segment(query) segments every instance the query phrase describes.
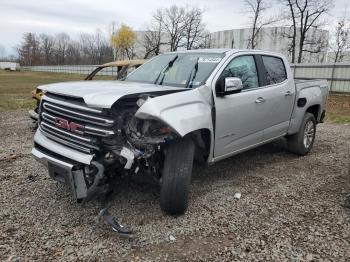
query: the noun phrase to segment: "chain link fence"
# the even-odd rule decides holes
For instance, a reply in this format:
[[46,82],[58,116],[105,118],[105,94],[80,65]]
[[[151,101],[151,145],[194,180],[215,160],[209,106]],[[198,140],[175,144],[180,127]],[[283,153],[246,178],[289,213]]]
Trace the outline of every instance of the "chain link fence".
[[[21,70],[27,71],[48,72],[57,73],[74,74],[78,74],[87,75],[97,68],[99,66],[97,65],[63,65],[61,66],[23,66],[22,65]],[[96,74],[99,75],[116,75],[117,69],[116,67],[107,67]]]
[[[329,85],[332,92],[350,93],[350,63],[338,63],[336,64],[297,64],[291,65],[294,77],[298,79],[322,79],[327,80]],[[97,65],[65,65],[61,66],[31,66],[21,67],[22,70],[34,71],[59,73],[88,75],[92,71],[97,68]],[[117,68],[113,67],[109,67],[100,71],[97,75],[116,75]]]
[[294,77],[300,79],[320,79],[327,80],[330,88],[331,92],[350,93],[350,63],[337,63],[335,64],[299,64],[291,65],[293,72]]

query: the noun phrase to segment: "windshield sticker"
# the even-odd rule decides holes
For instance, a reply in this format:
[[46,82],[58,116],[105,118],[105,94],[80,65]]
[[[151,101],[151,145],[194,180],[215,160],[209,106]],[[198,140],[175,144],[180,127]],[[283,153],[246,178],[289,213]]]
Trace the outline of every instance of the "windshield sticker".
[[198,62],[201,63],[218,63],[220,62],[222,58],[218,57],[199,57],[199,58]]

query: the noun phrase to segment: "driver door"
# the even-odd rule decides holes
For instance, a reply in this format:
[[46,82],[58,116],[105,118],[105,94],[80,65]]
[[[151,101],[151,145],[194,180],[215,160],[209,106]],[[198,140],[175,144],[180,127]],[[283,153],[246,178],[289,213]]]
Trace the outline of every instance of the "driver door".
[[222,97],[215,96],[216,121],[215,126],[215,139],[214,158],[221,158],[242,151],[262,142],[264,125],[264,101],[260,100],[261,96],[261,90],[259,87],[259,81],[257,67],[254,55],[241,55],[233,58],[224,68],[220,75],[216,80],[215,85],[224,83],[225,77],[237,77],[241,79],[243,84],[243,90],[238,93],[226,95]]

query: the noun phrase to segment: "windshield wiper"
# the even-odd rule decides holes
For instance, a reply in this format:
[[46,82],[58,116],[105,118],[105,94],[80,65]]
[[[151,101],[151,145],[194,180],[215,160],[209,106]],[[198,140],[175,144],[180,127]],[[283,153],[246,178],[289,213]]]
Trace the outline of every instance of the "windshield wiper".
[[[199,59],[199,57],[197,57],[196,62],[190,72],[190,74],[187,81],[186,80],[186,85],[185,87],[187,88],[191,88],[193,84],[193,80],[195,79],[198,69]],[[192,72],[193,74],[193,75],[192,77]],[[194,74],[193,72],[194,71]]]
[[178,55],[176,55],[173,59],[169,61],[167,65],[161,70],[156,79],[154,82],[154,84],[158,84],[157,83],[161,75],[163,74],[162,78],[160,82],[160,86],[162,84],[164,79],[165,73],[168,69],[172,67],[174,62],[175,62],[178,57]]

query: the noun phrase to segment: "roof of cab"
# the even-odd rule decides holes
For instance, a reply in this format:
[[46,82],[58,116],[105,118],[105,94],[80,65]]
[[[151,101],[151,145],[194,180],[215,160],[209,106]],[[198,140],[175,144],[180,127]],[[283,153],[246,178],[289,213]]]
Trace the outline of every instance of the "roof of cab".
[[167,54],[172,53],[215,53],[222,54],[232,50],[234,50],[235,49],[219,48],[217,49],[201,49],[185,50],[180,50],[172,52],[167,52]]
[[167,52],[167,54],[176,53],[213,53],[229,55],[240,52],[248,52],[254,54],[266,54],[270,55],[281,56],[282,58],[282,55],[275,52],[268,51],[264,50],[252,49],[235,49],[225,48],[222,48],[218,49],[204,49],[184,50],[180,50],[173,52]]

